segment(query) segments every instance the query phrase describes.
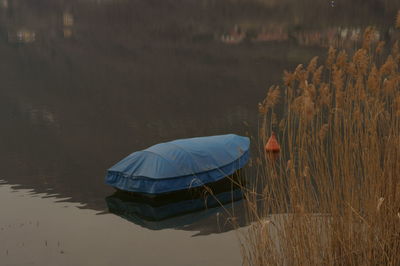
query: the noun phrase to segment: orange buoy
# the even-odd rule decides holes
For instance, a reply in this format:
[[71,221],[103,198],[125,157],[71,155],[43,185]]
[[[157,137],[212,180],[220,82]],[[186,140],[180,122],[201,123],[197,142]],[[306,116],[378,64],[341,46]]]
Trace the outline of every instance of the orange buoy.
[[280,146],[276,138],[276,136],[274,132],[272,132],[272,134],[270,138],[268,140],[265,146],[265,151],[269,153],[279,153],[280,151]]

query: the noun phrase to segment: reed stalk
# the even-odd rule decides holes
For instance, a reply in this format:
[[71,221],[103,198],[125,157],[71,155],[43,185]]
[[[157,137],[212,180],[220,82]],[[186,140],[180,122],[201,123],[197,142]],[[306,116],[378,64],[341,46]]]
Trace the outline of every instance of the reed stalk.
[[[322,65],[318,65],[318,58],[313,58],[307,67],[300,65],[292,72],[285,71],[283,86],[272,86],[265,99],[259,105],[261,120],[260,139],[261,151],[267,137],[273,129],[277,133],[282,149],[278,157],[273,158],[263,151],[257,161],[257,177],[252,187],[246,190],[246,206],[250,225],[241,236],[243,265],[400,265],[400,74],[399,69],[400,55],[397,41],[386,52],[384,42],[374,42],[372,36],[375,30],[371,27],[366,29],[361,48],[352,54],[329,48],[327,59]],[[284,106],[283,116],[274,112],[278,104]],[[396,21],[396,27],[400,28],[400,11]]]

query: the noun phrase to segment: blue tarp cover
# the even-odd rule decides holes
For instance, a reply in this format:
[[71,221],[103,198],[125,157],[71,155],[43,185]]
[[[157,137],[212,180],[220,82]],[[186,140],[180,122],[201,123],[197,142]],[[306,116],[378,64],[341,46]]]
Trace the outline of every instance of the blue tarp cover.
[[249,158],[249,138],[232,134],[224,135],[183,139],[158,144],[141,151],[135,152],[131,154],[107,170],[106,183],[121,190],[144,193],[157,194],[181,190],[201,186],[205,184],[217,181],[233,173],[244,166],[247,162]]

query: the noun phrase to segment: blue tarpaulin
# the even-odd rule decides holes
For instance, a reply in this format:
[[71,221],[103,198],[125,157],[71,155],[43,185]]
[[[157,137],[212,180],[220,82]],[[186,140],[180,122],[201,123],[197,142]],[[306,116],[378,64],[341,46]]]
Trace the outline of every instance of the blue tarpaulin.
[[217,181],[233,173],[244,166],[247,162],[249,158],[249,138],[232,134],[224,135],[183,139],[158,144],[141,151],[135,152],[131,154],[107,170],[106,183],[118,189],[126,191],[153,194],[158,194],[202,186],[205,184]]

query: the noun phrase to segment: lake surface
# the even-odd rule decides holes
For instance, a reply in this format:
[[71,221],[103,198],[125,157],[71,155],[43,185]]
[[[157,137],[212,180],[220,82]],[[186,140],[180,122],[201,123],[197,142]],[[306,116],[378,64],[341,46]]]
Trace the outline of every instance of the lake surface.
[[239,247],[235,234],[229,233],[214,234],[203,236],[193,237],[194,233],[189,230],[166,229],[157,231],[132,225],[132,223],[111,214],[98,215],[96,211],[87,209],[81,210],[82,204],[66,202],[58,202],[53,198],[42,198],[46,194],[34,194],[32,190],[22,190],[16,191],[8,186],[1,186],[0,193],[1,221],[0,226],[0,251],[1,265],[100,265],[240,265],[240,256]]
[[[179,138],[230,133],[255,135],[257,131],[257,103],[262,100],[269,86],[280,81],[284,69],[291,69],[316,55],[323,56],[330,44],[352,49],[356,46],[363,28],[368,25],[376,26],[379,33],[377,37],[390,43],[395,15],[400,6],[400,1],[360,0],[347,1],[295,0],[57,0],[0,0],[0,179],[7,184],[0,185],[0,244],[0,265],[56,265],[108,265],[120,265],[124,263],[135,265],[240,265],[239,245],[222,209],[212,209],[158,221],[130,219],[109,213],[106,198],[113,194],[114,190],[104,184],[105,170],[130,153],[160,142]],[[240,201],[227,208],[240,214],[243,208]]]

